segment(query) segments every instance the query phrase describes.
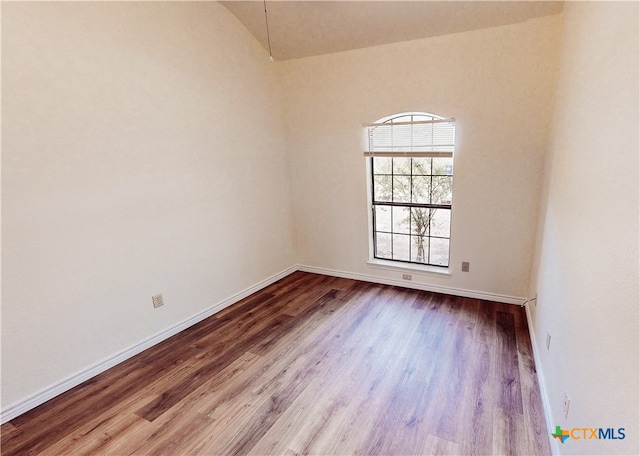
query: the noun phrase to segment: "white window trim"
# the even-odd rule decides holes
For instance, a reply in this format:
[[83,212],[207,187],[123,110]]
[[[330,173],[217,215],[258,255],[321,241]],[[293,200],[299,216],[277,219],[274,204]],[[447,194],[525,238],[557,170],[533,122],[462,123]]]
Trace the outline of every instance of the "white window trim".
[[423,265],[408,263],[402,263],[394,261],[390,261],[371,257],[366,263],[370,267],[376,269],[380,269],[392,271],[405,271],[420,274],[449,278],[451,275],[450,268],[447,268],[435,266]]
[[[405,271],[414,273],[447,278],[451,277],[451,249],[449,259],[449,266],[445,267],[429,265],[422,265],[415,263],[386,260],[374,257],[374,250],[372,234],[373,230],[372,198],[371,197],[373,191],[372,184],[370,177],[373,172],[370,157],[365,151],[366,163],[367,206],[368,232],[368,257],[367,266],[372,268],[393,271]],[[366,124],[363,126],[370,125],[375,125],[400,115],[426,115],[436,116],[432,114],[419,112],[406,112],[408,113],[395,114],[381,119],[374,124]],[[455,121],[455,119],[446,119],[442,118],[441,121],[448,122]]]

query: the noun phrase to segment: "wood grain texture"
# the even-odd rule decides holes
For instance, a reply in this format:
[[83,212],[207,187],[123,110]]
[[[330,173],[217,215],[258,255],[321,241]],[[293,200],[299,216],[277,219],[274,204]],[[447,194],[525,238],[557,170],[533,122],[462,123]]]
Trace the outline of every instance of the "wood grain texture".
[[295,273],[2,426],[2,455],[49,454],[100,455],[337,454],[423,455],[438,454],[550,454],[549,446],[524,310],[515,306],[305,273]]

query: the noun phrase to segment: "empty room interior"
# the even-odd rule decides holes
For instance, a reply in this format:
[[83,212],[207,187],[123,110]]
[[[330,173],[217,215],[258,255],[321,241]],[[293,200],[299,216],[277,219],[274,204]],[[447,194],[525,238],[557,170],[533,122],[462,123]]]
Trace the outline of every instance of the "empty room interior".
[[640,290],[639,285],[639,22],[639,2],[313,1],[1,2],[2,265],[1,348],[2,454],[586,454],[639,455]]

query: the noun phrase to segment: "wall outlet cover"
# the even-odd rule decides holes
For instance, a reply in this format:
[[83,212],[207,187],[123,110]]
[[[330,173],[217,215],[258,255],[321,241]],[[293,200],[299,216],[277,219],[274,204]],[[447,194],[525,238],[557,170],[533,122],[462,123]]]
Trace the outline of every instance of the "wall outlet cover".
[[570,399],[567,393],[565,392],[564,391],[564,395],[563,412],[566,420],[567,419],[568,419],[570,403]]
[[164,305],[162,294],[160,294],[152,296],[152,301],[154,308],[157,308]]

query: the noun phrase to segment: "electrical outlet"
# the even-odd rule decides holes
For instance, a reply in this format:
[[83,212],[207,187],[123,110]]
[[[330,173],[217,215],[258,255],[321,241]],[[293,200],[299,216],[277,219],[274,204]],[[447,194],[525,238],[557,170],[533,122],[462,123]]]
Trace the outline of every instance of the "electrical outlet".
[[162,294],[160,294],[152,296],[152,301],[154,308],[157,308],[164,305],[163,297]]
[[412,280],[412,275],[408,274],[403,274],[402,277],[405,280]]
[[564,396],[563,411],[565,418],[566,419],[568,419],[570,403],[570,399],[567,393],[568,392],[564,392]]
[[548,351],[549,351],[551,339],[551,335],[550,332],[547,332],[546,343],[546,347]]
[[470,263],[468,262],[462,262],[462,266],[461,268],[462,272],[469,272],[470,268]]

